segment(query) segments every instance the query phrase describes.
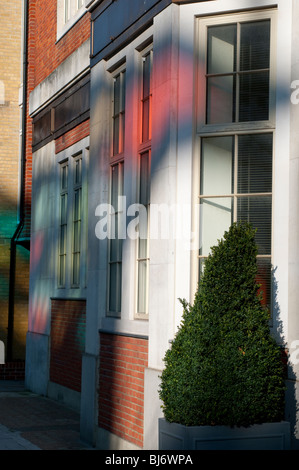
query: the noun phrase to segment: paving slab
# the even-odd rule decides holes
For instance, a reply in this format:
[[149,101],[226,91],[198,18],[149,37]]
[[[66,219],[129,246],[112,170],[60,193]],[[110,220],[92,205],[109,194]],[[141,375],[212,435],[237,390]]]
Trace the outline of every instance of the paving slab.
[[80,415],[74,410],[69,408],[63,404],[42,396],[33,393],[25,389],[24,382],[15,383],[12,381],[0,381],[0,450],[90,450],[93,448],[80,441]]

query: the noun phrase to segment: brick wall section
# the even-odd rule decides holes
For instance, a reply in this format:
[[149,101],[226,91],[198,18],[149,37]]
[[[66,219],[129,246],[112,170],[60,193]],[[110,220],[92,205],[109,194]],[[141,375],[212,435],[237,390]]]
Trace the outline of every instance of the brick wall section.
[[4,364],[0,364],[0,380],[24,380],[25,378],[25,361],[19,361],[15,362],[11,362]]
[[98,425],[103,428],[128,441],[140,447],[143,447],[144,392],[144,370],[147,366],[148,362],[148,341],[145,339],[100,333],[100,359],[99,382],[99,407]]
[[50,354],[50,381],[54,382],[71,389],[80,392],[81,388],[82,355],[85,348],[85,333],[86,303],[84,300],[51,300],[51,323]]
[[10,238],[13,234],[17,225],[18,180],[19,168],[19,158],[20,140],[19,136],[20,126],[19,89],[21,82],[21,41],[22,37],[21,18],[21,12],[22,4],[21,0],[16,0],[12,2],[0,2],[0,112],[0,238]]
[[90,123],[89,119],[88,119],[60,137],[55,141],[55,152],[56,154],[86,137],[89,136],[90,130]]
[[35,38],[36,36],[34,59],[32,63],[34,70],[34,87],[40,83],[52,72],[70,55],[86,41],[90,36],[90,13],[85,13],[73,27],[58,41],[56,41],[57,23],[57,1],[48,2],[45,10],[45,0],[30,0],[29,2],[34,9],[34,15],[32,15],[32,20],[31,27],[34,28]]

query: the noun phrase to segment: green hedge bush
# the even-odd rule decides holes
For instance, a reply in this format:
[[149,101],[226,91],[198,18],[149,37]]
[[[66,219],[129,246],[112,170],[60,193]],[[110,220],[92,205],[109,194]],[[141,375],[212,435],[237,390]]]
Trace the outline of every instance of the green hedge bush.
[[285,379],[280,349],[270,334],[269,323],[269,312],[261,305],[261,296],[258,292],[259,286],[256,281],[257,274],[255,232],[249,224],[238,223],[233,225],[211,252],[205,263],[205,268],[192,306],[182,299],[183,309],[182,321],[177,334],[165,356],[165,367],[162,373],[159,394],[163,404],[164,415],[167,421],[188,425],[214,425],[247,426],[258,423],[282,421],[284,413]]

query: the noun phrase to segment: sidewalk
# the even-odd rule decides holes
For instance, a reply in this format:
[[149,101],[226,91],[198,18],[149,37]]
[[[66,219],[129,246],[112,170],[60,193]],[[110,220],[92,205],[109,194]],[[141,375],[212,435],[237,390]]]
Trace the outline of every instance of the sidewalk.
[[89,450],[93,449],[80,441],[80,429],[79,431],[80,419],[79,414],[63,405],[45,397],[33,394],[25,389],[23,382],[5,381],[0,381],[0,450]]

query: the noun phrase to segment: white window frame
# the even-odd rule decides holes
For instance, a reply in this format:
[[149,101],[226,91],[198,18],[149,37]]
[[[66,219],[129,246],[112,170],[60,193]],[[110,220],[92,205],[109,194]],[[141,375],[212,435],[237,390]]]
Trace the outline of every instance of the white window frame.
[[[118,257],[116,261],[111,261],[111,246],[112,242],[111,239],[108,239],[108,258],[107,281],[107,317],[113,317],[120,318],[122,309],[122,281],[123,257],[122,253],[123,247],[123,241],[121,238],[118,244],[117,251],[121,250],[118,253]],[[118,218],[118,222],[121,219],[123,208],[121,207],[116,208],[112,206],[112,191],[113,187],[112,176],[113,168],[118,166],[117,192],[118,196],[122,196],[123,192],[124,178],[124,160],[119,160],[110,165],[109,197],[109,203],[112,208],[113,213],[109,214],[109,218],[108,223],[109,224],[108,233],[114,237],[119,233],[119,225],[117,232],[115,229],[115,225],[112,224],[112,220]],[[117,295],[119,288],[120,302],[120,308],[114,311],[110,309],[110,295],[113,289],[115,289],[113,294]],[[110,281],[110,272],[112,264],[119,265],[120,263],[120,277],[117,270],[117,279],[116,286],[111,286]],[[122,179],[120,179],[120,168],[122,172]]]
[[207,30],[208,26],[224,25],[226,24],[251,21],[270,20],[270,39],[271,43],[270,48],[270,70],[269,109],[269,119],[265,121],[242,122],[236,123],[214,124],[206,124],[206,108],[203,103],[206,105],[206,82],[205,73],[198,74],[197,79],[197,134],[223,132],[238,132],[254,130],[274,129],[275,125],[275,113],[276,69],[276,60],[275,47],[272,47],[276,37],[276,11],[272,9],[264,9],[266,10],[252,11],[242,13],[224,14],[198,18],[197,49],[197,71],[202,67],[205,69],[207,61]]
[[[153,44],[151,43],[139,53],[139,78],[140,87],[139,98],[139,128],[138,137],[139,143],[138,147],[137,192],[137,200],[140,204],[140,189],[141,177],[140,166],[141,159],[146,154],[148,154],[148,177],[149,193],[150,193],[150,179],[151,157],[151,130],[152,124],[151,120],[152,108],[152,79],[153,51]],[[150,231],[150,194],[149,195],[149,200],[146,206],[147,218],[147,252],[145,258],[139,258],[139,236],[136,241],[136,272],[135,295],[135,318],[148,320],[149,314],[148,308],[149,292],[149,273],[150,251],[150,239],[149,235]],[[145,59],[148,55],[151,61],[150,90],[150,94],[147,98],[149,103],[148,130],[148,139],[144,140],[143,137],[143,104],[144,100],[143,91],[143,66]],[[139,303],[139,264],[144,261],[147,263],[145,293],[145,312],[140,312],[138,307]]]
[[[200,231],[200,219],[197,213],[195,213],[197,205],[200,201],[200,180],[201,170],[200,166],[201,152],[201,144],[202,138],[210,137],[233,136],[236,141],[236,136],[244,134],[272,133],[273,137],[272,156],[272,164],[274,170],[274,159],[275,151],[274,147],[275,123],[276,69],[276,49],[275,45],[276,33],[276,9],[263,9],[265,10],[240,12],[202,17],[197,18],[196,50],[198,59],[196,64],[197,78],[195,82],[196,90],[196,107],[197,111],[196,126],[195,157],[193,175],[193,185],[194,189],[193,198],[193,218],[198,236]],[[206,81],[207,47],[207,26],[222,25],[240,22],[257,21],[270,19],[270,68],[269,109],[269,119],[266,121],[258,121],[233,123],[213,124],[206,124],[206,102],[207,98]],[[197,285],[199,278],[199,260],[205,256],[201,256],[196,251],[196,262],[194,258],[193,265],[197,270],[193,271],[193,286]],[[268,259],[272,260],[273,252],[273,196],[272,198],[271,255],[257,255],[261,259]],[[272,196],[274,192],[273,186],[274,182],[273,169],[272,171],[272,191],[270,195]]]
[[[85,0],[81,0],[81,6],[79,6],[79,0],[57,0],[57,29],[56,40],[59,41],[74,25],[85,13],[87,11],[85,5]],[[67,7],[68,9],[68,14],[66,17]]]
[[[124,195],[128,207],[132,204],[136,204],[138,200],[138,157],[140,149],[140,69],[142,61],[141,54],[153,41],[153,25],[103,64],[101,72],[103,82],[110,91],[108,96],[106,93],[106,109],[110,108],[110,113],[103,116],[103,123],[107,137],[104,145],[103,162],[105,166],[105,184],[110,181],[111,171],[111,166],[123,162],[124,168]],[[106,304],[102,324],[104,328],[111,328],[116,318],[120,330],[133,331],[146,334],[148,322],[143,318],[136,316],[136,239],[131,240],[128,236],[125,240],[122,261],[122,286],[121,313],[109,312],[109,239],[107,243],[106,259],[107,265]],[[130,84],[126,78],[125,118],[125,135],[123,152],[113,155],[113,100],[114,76],[126,69],[126,76],[130,76]],[[111,201],[111,189],[108,189],[106,201],[108,205]],[[129,215],[126,223],[131,223]]]
[[[89,154],[89,137],[80,142],[62,151],[56,155],[56,161],[57,201],[56,205],[57,209],[57,223],[56,227],[57,239],[57,264],[56,271],[57,275],[55,283],[55,287],[57,296],[65,298],[70,297],[84,297],[87,284],[87,224],[88,220],[87,199],[88,195],[87,180],[87,174]],[[64,285],[59,284],[59,272],[60,264],[59,260],[60,246],[60,226],[61,168],[66,165],[68,168],[68,186],[66,190],[68,196],[67,207],[67,232],[66,251],[65,274],[65,281]],[[81,168],[81,216],[80,239],[80,256],[79,283],[73,283],[73,261],[74,239],[74,194],[79,186],[75,184],[75,164],[78,159],[82,159]]]

